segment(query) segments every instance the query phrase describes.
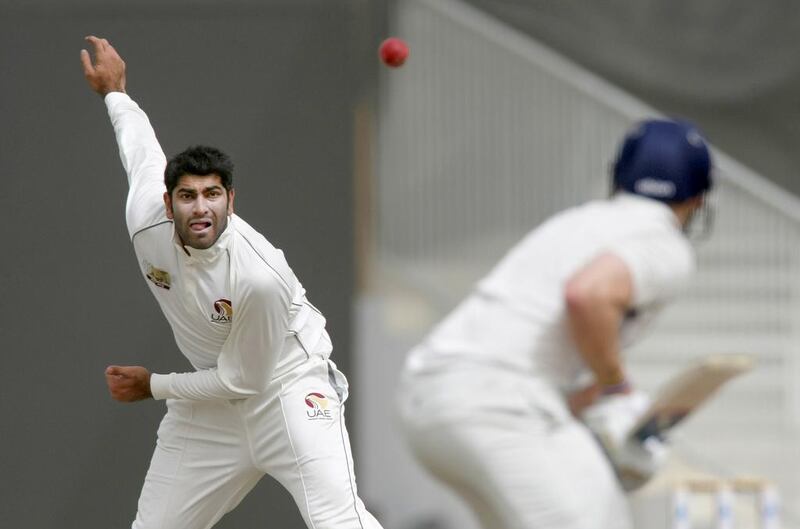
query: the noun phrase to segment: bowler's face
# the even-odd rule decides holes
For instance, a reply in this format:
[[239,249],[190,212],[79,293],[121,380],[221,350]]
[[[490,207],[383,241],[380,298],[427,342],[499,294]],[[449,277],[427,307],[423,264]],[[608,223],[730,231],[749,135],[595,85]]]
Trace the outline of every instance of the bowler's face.
[[167,217],[173,220],[176,231],[183,245],[198,249],[206,249],[212,246],[227,227],[228,215],[233,214],[234,190],[226,191],[218,175],[185,175],[181,176],[171,196],[166,192],[164,196]]

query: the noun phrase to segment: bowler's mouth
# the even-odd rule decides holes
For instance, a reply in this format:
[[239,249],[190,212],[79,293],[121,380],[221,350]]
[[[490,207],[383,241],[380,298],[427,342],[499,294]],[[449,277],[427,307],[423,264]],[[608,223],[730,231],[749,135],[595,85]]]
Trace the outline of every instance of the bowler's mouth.
[[203,219],[196,220],[190,221],[189,226],[191,232],[195,234],[201,234],[209,230],[212,225],[211,221]]

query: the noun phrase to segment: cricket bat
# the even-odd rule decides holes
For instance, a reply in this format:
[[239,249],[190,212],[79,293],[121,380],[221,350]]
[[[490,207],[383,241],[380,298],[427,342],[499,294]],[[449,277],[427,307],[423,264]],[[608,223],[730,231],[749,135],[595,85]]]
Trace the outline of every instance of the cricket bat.
[[657,393],[650,407],[635,424],[628,439],[644,442],[647,438],[654,437],[663,440],[671,429],[699,408],[724,385],[731,380],[751,370],[754,362],[751,356],[730,354],[709,356],[692,365],[669,380]]

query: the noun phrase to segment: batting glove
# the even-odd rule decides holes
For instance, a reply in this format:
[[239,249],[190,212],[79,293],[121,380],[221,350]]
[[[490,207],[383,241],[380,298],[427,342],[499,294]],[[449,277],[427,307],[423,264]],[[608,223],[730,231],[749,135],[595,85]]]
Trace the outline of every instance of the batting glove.
[[634,390],[627,393],[616,393],[600,397],[597,401],[585,409],[581,417],[583,421],[599,441],[612,464],[625,490],[632,490],[643,485],[662,467],[668,455],[668,446],[656,438],[649,438],[642,442],[630,437],[630,433],[639,419],[649,408],[650,398],[643,392]]

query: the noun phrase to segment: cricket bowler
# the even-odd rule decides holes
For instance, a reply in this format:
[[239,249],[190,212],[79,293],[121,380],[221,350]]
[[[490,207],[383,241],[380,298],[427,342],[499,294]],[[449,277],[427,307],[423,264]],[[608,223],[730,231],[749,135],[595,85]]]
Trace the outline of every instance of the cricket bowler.
[[89,36],[95,60],[87,50],[80,51],[84,73],[91,89],[104,97],[130,187],[126,207],[127,225],[142,275],[171,326],[177,345],[196,370],[183,373],[155,374],[140,366],[109,366],[106,371],[107,384],[114,399],[127,402],[151,398],[166,401],[167,411],[158,429],[157,442],[139,499],[133,529],[209,529],[244,498],[264,474],[270,474],[289,491],[309,529],[377,529],[381,527],[358,498],[348,435],[344,421],[344,404],[349,390],[346,379],[329,358],[333,348],[322,315],[308,300],[304,289],[280,252],[234,212],[233,164],[226,154],[212,147],[190,147],[167,161],[146,115],[125,92],[125,63],[106,39]]

